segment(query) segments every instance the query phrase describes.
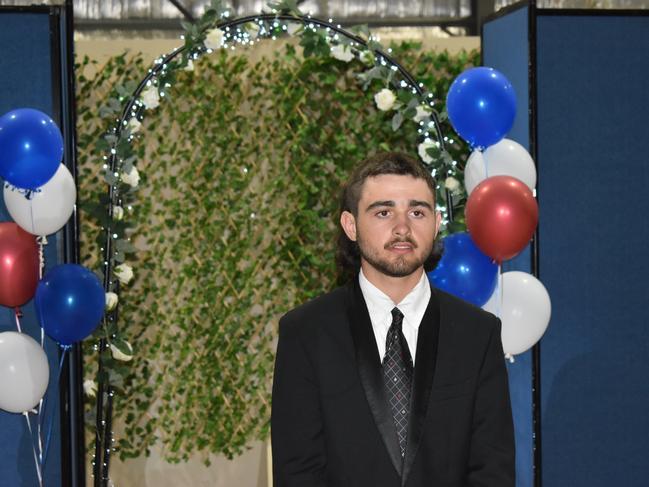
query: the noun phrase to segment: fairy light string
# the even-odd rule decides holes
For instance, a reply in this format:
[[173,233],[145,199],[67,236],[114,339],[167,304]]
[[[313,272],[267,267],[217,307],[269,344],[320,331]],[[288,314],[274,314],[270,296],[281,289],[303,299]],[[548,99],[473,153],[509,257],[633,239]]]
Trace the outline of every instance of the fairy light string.
[[[125,169],[134,167],[135,157],[130,145],[138,138],[132,129],[131,120],[138,124],[144,119],[147,107],[142,97],[145,90],[155,89],[161,102],[165,99],[173,85],[173,74],[213,50],[205,46],[205,37],[212,29],[220,29],[223,34],[221,49],[234,50],[236,45],[251,46],[265,39],[276,39],[281,36],[322,35],[329,46],[346,45],[357,59],[368,53],[373,56],[374,64],[362,74],[367,76],[367,84],[374,79],[381,78],[396,91],[401,91],[412,96],[410,109],[422,105],[428,108],[426,117],[418,122],[417,132],[421,142],[431,141],[433,150],[427,153],[434,158],[434,164],[428,163],[432,173],[441,179],[458,174],[457,162],[452,159],[444,147],[449,138],[443,136],[439,115],[434,107],[433,94],[425,91],[423,84],[417,82],[411,74],[391,56],[390,49],[384,50],[376,38],[367,33],[367,40],[358,34],[345,30],[338,24],[298,13],[274,12],[231,19],[228,10],[216,13],[212,10],[210,22],[203,19],[188,27],[184,36],[185,44],[158,58],[129,96],[120,95],[119,100],[126,103],[113,127],[105,137],[110,147],[103,157],[104,177],[108,183],[107,196],[107,219],[103,226],[102,267],[104,291],[119,294],[118,280],[114,276],[115,265],[118,256],[124,256],[120,246],[131,240],[118,232],[114,210],[129,201],[121,195],[119,186]],[[113,400],[116,389],[110,384],[103,360],[109,356],[108,345],[117,335],[117,309],[105,313],[103,324],[104,335],[93,348],[99,355],[97,377],[95,439],[92,475],[95,487],[106,486],[109,478],[110,455],[113,448],[112,422]],[[437,188],[445,197],[445,204],[438,205],[445,223],[453,220],[452,193],[439,184]],[[127,209],[132,212],[132,204],[127,204]]]

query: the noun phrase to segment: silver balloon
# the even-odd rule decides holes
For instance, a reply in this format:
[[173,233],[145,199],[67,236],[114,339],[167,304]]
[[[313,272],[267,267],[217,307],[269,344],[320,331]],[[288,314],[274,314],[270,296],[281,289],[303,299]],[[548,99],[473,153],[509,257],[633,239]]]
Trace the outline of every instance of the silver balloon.
[[473,151],[468,160],[464,171],[465,185],[467,194],[471,194],[474,188],[490,176],[504,175],[514,177],[525,183],[533,191],[536,185],[536,170],[534,162],[527,150],[515,141],[508,139],[504,139],[482,151]]
[[26,334],[10,331],[0,333],[0,409],[14,413],[22,413],[33,409],[39,402],[45,393],[49,382],[49,367],[46,354],[37,342]]
[[525,352],[540,340],[547,328],[551,317],[551,303],[549,295],[546,289],[540,281],[530,274],[518,271],[511,271],[502,274],[502,287],[500,293],[498,288],[483,308],[500,317],[502,322],[502,343],[505,354],[512,356]]
[[56,232],[65,225],[72,214],[76,199],[76,189],[73,177],[64,164],[61,164],[53,177],[27,199],[23,193],[7,185],[4,189],[4,200],[8,211],[14,221],[21,227],[28,232],[35,235],[48,235]]

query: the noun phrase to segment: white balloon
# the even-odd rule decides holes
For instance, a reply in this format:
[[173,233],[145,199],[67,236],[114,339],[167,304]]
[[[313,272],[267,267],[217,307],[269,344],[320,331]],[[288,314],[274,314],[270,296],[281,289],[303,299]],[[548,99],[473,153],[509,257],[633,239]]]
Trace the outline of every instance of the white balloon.
[[524,352],[529,349],[540,340],[547,328],[551,317],[551,303],[549,295],[546,289],[540,281],[530,274],[518,271],[502,273],[502,286],[499,292],[498,288],[482,308],[499,316],[502,322],[502,343],[505,354],[516,355]]
[[21,227],[28,232],[35,235],[48,235],[56,232],[65,225],[72,214],[76,199],[76,190],[73,178],[66,166],[62,163],[53,177],[39,189],[30,194],[30,200],[20,191],[6,184],[4,190],[4,198],[5,204],[13,220]]
[[22,413],[33,409],[39,402],[45,393],[49,382],[49,367],[46,354],[37,342],[26,334],[10,331],[0,333],[0,408],[13,413]]
[[525,148],[513,140],[503,138],[501,141],[489,147],[483,152],[473,151],[468,160],[464,173],[466,191],[469,195],[478,184],[489,177],[497,175],[505,175],[514,177],[525,183],[533,191],[536,184],[536,170],[533,159]]

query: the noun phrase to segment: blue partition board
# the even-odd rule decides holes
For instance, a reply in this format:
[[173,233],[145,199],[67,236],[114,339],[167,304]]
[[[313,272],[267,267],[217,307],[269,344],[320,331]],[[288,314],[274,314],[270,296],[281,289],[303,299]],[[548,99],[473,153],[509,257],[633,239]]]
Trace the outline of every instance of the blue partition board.
[[[516,93],[517,113],[514,125],[507,138],[514,140],[529,149],[529,119],[528,115],[529,95],[528,70],[528,7],[523,7],[506,15],[487,22],[483,26],[482,45],[483,65],[495,68],[504,74],[511,81]],[[531,487],[533,483],[533,434],[532,411],[532,372],[531,351],[516,357],[516,361],[508,366],[510,389],[515,427],[516,451],[516,487]],[[530,253],[528,248],[518,256],[503,264],[503,272],[514,270],[530,272]]]
[[553,311],[552,323],[541,344],[543,486],[554,487],[646,487],[649,483],[649,326],[647,318],[649,264],[647,215],[649,211],[649,160],[647,154],[649,99],[649,14],[572,12],[540,11],[537,19],[538,161],[540,176],[540,240],[541,278],[551,294]]
[[[50,21],[48,13],[15,13],[0,11],[0,85],[0,115],[12,109],[26,107],[36,108],[50,115],[58,122],[53,112],[54,100],[53,73],[51,54]],[[10,487],[32,487],[38,485],[31,440],[24,417],[20,415],[0,411],[0,485]],[[45,427],[52,425],[51,439],[43,476],[44,485],[52,487],[61,486],[60,413],[58,388],[56,383],[59,353],[56,344],[46,338],[46,347],[50,369],[50,385],[46,394]],[[40,342],[40,328],[37,322],[32,302],[22,307],[25,316],[21,319],[22,330]],[[61,253],[57,246],[59,239],[52,235],[45,250],[46,269],[60,261]],[[0,332],[16,330],[13,310],[0,306]],[[0,197],[0,221],[11,221],[3,202]]]

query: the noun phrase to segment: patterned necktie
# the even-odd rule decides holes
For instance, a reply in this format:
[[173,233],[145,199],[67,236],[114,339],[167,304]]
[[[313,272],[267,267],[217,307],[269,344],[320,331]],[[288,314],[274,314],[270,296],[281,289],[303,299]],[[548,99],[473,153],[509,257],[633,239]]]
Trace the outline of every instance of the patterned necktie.
[[400,447],[402,458],[405,454],[407,437],[413,367],[413,363],[408,346],[402,331],[403,314],[395,307],[392,311],[393,320],[387,334],[386,343],[386,352],[383,362],[384,381],[386,386],[387,396],[392,412]]

